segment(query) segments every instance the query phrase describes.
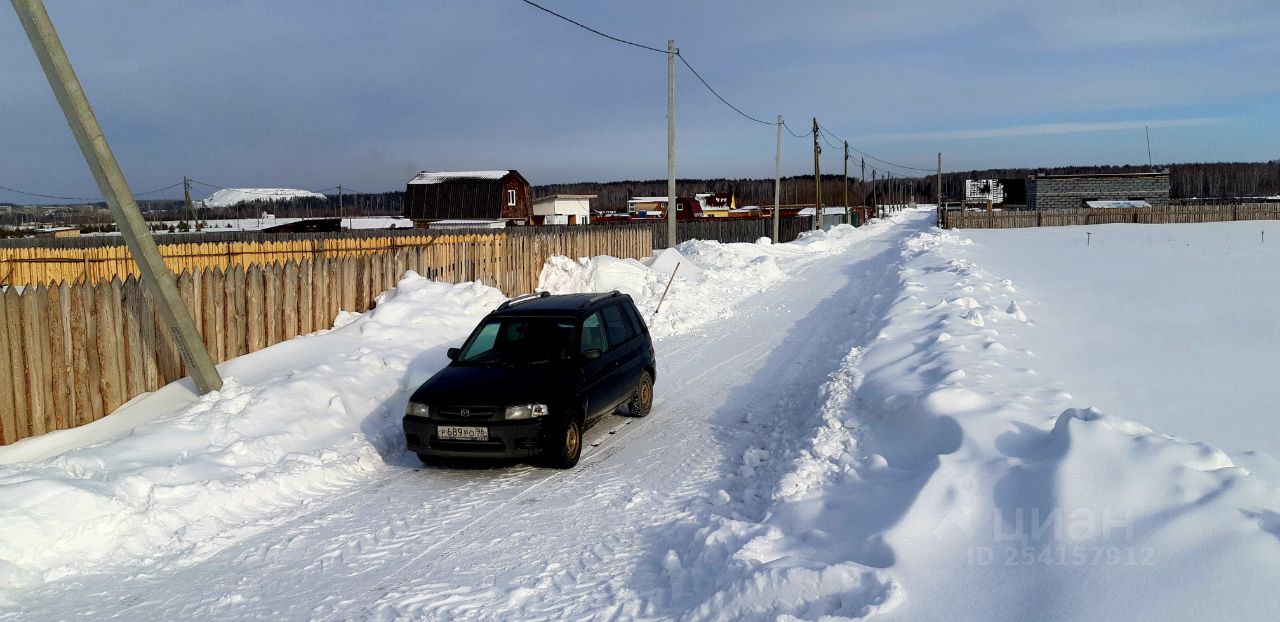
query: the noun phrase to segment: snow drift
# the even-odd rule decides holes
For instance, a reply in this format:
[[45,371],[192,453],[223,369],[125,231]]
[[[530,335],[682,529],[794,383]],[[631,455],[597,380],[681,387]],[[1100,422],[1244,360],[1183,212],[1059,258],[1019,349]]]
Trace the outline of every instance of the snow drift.
[[[431,282],[411,272],[378,299],[378,307],[362,316],[344,316],[342,328],[289,341],[220,366],[227,380],[223,390],[200,397],[194,404],[161,414],[116,438],[63,452],[45,461],[0,465],[0,586],[14,586],[55,579],[93,567],[185,553],[199,558],[201,550],[214,548],[236,528],[251,527],[265,516],[347,486],[375,467],[401,458],[400,420],[408,392],[446,362],[443,350],[467,335],[477,320],[505,298],[497,290],[475,283],[453,285]],[[255,360],[267,364],[286,353],[296,366],[277,366],[267,379],[247,385],[236,381],[237,374],[255,375]],[[98,424],[151,407],[144,396]]]
[[[767,237],[753,244],[692,240],[661,251],[648,260],[620,259],[607,256],[573,259],[561,256],[552,257],[543,268],[538,289],[561,293],[619,290],[632,296],[656,337],[691,331],[707,323],[732,317],[735,312],[735,303],[771,287],[788,276],[779,267],[778,260],[805,257],[814,258],[838,252],[890,226],[889,221],[877,221],[860,228],[840,224],[827,231],[805,232],[798,240],[784,244],[772,244]],[[669,282],[670,286],[664,302],[661,297]]]

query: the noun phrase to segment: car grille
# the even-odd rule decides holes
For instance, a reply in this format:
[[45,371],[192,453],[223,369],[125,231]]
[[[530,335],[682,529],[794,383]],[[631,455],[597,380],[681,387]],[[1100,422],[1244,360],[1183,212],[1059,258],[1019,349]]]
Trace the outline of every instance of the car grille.
[[444,406],[434,409],[434,413],[438,418],[443,419],[466,421],[481,421],[494,419],[497,415],[498,409],[491,407],[472,407],[450,406]]

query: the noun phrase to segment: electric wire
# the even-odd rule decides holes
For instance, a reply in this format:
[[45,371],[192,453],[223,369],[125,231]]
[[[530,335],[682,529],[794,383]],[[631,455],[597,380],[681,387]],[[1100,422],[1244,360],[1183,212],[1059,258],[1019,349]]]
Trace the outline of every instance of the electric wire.
[[521,0],[527,4],[602,37],[621,43],[664,54],[668,54],[668,51],[619,38],[602,32],[549,9],[529,0]]
[[679,57],[681,61],[693,74],[714,96],[731,109],[743,117],[754,122],[766,125],[774,125],[777,123],[762,120],[749,115],[731,103],[722,96],[699,74],[681,53],[677,52],[676,56]]
[[[72,197],[34,193],[4,186],[0,186],[0,190],[4,190],[18,194],[29,196],[59,200],[83,201],[90,202],[102,202],[106,200],[102,198]],[[133,193],[134,198],[154,194],[180,186],[183,182],[179,182],[168,186],[140,193]]]

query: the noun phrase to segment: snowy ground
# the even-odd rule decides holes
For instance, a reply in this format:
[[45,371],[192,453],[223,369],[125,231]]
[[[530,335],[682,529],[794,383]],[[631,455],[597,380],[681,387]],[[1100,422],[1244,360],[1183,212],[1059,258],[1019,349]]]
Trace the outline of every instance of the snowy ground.
[[[1280,493],[1220,449],[1162,435],[1128,419],[1158,424],[1120,402],[1096,411],[1036,348],[1077,328],[1055,319],[1050,289],[1029,290],[976,262],[979,246],[931,228],[932,208],[925,206],[855,230],[844,228],[787,245],[687,243],[648,262],[555,260],[543,271],[543,284],[559,292],[619,287],[635,295],[654,329],[660,363],[654,412],[646,419],[610,418],[587,433],[590,445],[577,469],[559,472],[518,465],[469,469],[422,468],[405,452],[396,431],[407,392],[445,362],[443,355],[500,296],[488,287],[435,285],[411,275],[370,314],[339,317],[336,330],[288,342],[223,365],[234,381],[219,394],[195,400],[184,386],[170,386],[97,423],[0,449],[0,619],[88,617],[127,619],[808,619],[880,616],[890,619],[1272,619],[1271,585],[1280,573]],[[654,315],[657,298],[677,263],[681,266],[661,311]]]
[[1257,450],[1280,458],[1280,430],[1273,386],[1280,356],[1280,221],[1253,221],[1188,225],[1113,225],[963,232],[976,243],[962,254],[987,270],[1013,280],[1040,328],[1027,334],[1027,344],[1044,360],[1036,369],[1061,383],[1079,399],[1109,412],[1116,412],[1166,433],[1208,442],[1234,454]]

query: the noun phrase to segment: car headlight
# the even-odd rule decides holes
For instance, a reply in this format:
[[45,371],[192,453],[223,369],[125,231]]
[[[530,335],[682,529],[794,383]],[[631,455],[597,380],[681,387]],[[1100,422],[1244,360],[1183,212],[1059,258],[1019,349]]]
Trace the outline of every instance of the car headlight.
[[416,416],[425,417],[429,417],[429,409],[428,405],[409,402],[406,408],[406,414]]
[[547,415],[548,409],[546,405],[542,404],[524,404],[510,406],[506,409],[504,418],[508,420],[513,420],[537,418]]

